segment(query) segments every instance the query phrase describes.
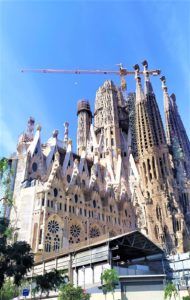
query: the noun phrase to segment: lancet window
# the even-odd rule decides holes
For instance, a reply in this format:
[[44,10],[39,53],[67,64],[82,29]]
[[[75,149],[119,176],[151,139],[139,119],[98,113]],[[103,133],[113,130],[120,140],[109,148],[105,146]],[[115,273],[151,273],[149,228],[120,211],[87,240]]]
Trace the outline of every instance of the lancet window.
[[161,220],[162,218],[162,212],[160,206],[157,206],[156,209],[156,215],[158,220]]

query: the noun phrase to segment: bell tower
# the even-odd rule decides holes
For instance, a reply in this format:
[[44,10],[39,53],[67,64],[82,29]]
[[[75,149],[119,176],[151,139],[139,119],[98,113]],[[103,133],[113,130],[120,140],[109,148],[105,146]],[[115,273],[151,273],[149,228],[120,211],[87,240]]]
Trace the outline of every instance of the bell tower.
[[81,155],[81,152],[83,148],[87,146],[87,142],[89,135],[90,128],[92,121],[92,113],[90,107],[89,101],[88,101],[84,99],[83,100],[79,100],[77,110],[78,121],[77,134],[77,151],[78,155]]
[[95,104],[94,123],[94,128],[98,143],[100,141],[100,137],[102,137],[101,157],[104,158],[110,154],[112,157],[117,155],[117,148],[121,148],[120,135],[119,121],[118,112],[118,104],[119,100],[118,95],[118,91],[113,82],[108,79],[98,90],[96,94]]
[[[145,83],[144,92],[141,85],[141,79],[139,75],[139,66],[135,64],[136,77],[136,125],[138,146],[138,158],[139,170],[142,180],[143,193],[145,200],[145,209],[148,223],[147,233],[153,241],[161,245],[166,244],[168,250],[176,249],[176,240],[182,239],[181,233],[183,230],[183,220],[180,219],[180,209],[179,209],[177,196],[173,188],[173,176],[169,159],[169,153],[162,121],[156,99],[149,76],[148,69],[148,64],[145,60],[143,63],[144,69],[144,79]],[[176,220],[181,223],[179,227],[175,227]]]

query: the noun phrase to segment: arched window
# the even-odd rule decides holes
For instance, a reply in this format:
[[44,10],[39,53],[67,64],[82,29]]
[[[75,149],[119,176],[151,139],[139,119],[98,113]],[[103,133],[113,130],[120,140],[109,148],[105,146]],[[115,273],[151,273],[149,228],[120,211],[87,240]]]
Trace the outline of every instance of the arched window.
[[56,235],[54,239],[54,243],[53,248],[54,251],[58,251],[60,247],[60,240],[58,235]]
[[176,222],[176,231],[180,231],[181,229],[181,223],[179,219],[177,219]]
[[156,172],[155,161],[154,157],[152,157],[152,163],[153,169],[154,177],[157,178]]
[[143,163],[143,168],[144,174],[145,182],[147,185],[147,179],[146,166],[144,161]]
[[156,211],[156,215],[158,220],[161,220],[162,218],[162,214],[161,209],[157,204]]
[[51,252],[51,237],[49,233],[48,232],[46,236],[45,247],[45,252]]
[[67,182],[70,183],[71,179],[71,177],[68,173],[67,178]]
[[159,228],[156,224],[155,226],[155,230],[154,228],[155,234],[156,239],[159,239]]
[[76,194],[74,195],[75,203],[79,202],[78,201],[78,195]]
[[35,161],[32,165],[32,168],[33,172],[36,172],[38,168],[38,166],[36,162]]
[[54,188],[54,197],[57,197],[58,193],[58,192],[57,188]]

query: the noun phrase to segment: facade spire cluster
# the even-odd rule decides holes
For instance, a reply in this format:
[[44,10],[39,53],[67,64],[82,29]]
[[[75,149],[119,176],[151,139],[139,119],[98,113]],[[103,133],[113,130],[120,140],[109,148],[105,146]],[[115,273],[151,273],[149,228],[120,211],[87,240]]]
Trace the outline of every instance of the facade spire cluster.
[[142,88],[139,64],[134,66],[135,71],[136,91],[128,94],[126,99],[121,89],[116,86],[111,80],[106,80],[96,93],[94,114],[87,99],[83,99],[78,102],[77,111],[78,124],[77,133],[77,154],[72,151],[72,142],[69,138],[68,131],[68,122],[63,123],[65,130],[63,140],[60,140],[56,129],[46,144],[41,144],[40,129],[33,136],[33,119],[30,119],[28,132],[22,135],[18,143],[18,162],[15,182],[14,199],[18,210],[11,212],[11,221],[16,220],[19,231],[19,239],[25,239],[31,244],[34,252],[52,252],[61,251],[71,244],[102,238],[106,235],[112,236],[137,229],[144,233],[157,244],[171,252],[180,252],[189,249],[190,211],[190,144],[176,104],[175,94],[168,95],[165,76],[161,76],[164,99],[166,130],[164,128],[156,98],[150,78],[147,61],[143,61],[144,86]]

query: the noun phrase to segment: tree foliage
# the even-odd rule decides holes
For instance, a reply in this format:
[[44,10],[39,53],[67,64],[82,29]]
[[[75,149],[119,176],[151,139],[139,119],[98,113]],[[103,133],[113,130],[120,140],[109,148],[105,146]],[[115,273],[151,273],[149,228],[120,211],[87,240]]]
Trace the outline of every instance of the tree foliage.
[[7,237],[9,234],[9,221],[5,218],[0,218],[0,289],[2,288],[6,277],[13,278],[13,282],[18,286],[26,274],[31,268],[33,266],[34,260],[33,255],[31,252],[31,247],[25,241],[21,241],[10,244],[7,243]]
[[172,297],[173,295],[176,300],[176,296],[178,295],[178,292],[175,285],[171,282],[169,282],[166,286],[164,290],[164,299],[168,299],[170,300]]
[[14,284],[13,284],[12,280],[8,279],[4,282],[4,283],[0,291],[0,299],[5,300],[9,300],[13,298],[18,296],[19,295],[19,291],[17,286]]
[[3,173],[7,170],[8,166],[8,160],[6,158],[2,158],[1,160],[0,158],[0,175],[1,177]]
[[32,278],[32,281],[35,285],[35,287],[32,292],[34,293],[32,294],[41,293],[41,294],[44,293],[49,294],[49,292],[54,290],[55,291],[62,285],[66,284],[67,280],[67,276],[65,276],[63,271],[59,271],[55,269],[53,271],[46,273],[45,274],[36,276]]
[[3,188],[3,196],[0,200],[0,201],[4,201],[8,206],[12,206],[13,204],[12,197],[13,195],[11,189],[11,176],[13,175],[13,171],[10,167],[9,164],[9,160],[5,158],[1,158],[3,159],[0,159],[0,178],[1,188]]
[[119,283],[119,278],[116,270],[114,269],[106,269],[101,275],[102,286],[101,288],[103,292],[105,295],[109,292],[111,292],[114,299],[114,294],[116,285]]
[[89,300],[90,298],[90,294],[86,293],[82,288],[78,286],[79,287],[75,287],[70,283],[67,284],[62,286],[61,286],[59,295],[58,299],[61,300]]

